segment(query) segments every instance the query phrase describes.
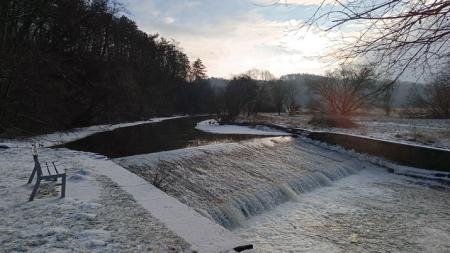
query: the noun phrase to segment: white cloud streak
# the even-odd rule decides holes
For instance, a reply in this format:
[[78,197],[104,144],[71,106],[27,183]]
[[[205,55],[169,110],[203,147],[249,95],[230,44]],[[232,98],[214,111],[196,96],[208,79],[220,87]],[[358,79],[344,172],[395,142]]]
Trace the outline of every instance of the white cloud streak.
[[281,5],[318,5],[316,6],[336,3],[336,0],[253,0],[253,2],[257,5],[265,6],[276,5],[276,4]]
[[[317,31],[310,31],[294,29],[300,25],[300,20],[278,21],[264,19],[256,10],[238,14],[229,14],[212,18],[208,22],[194,25],[180,21],[172,8],[170,12],[161,13],[150,4],[138,6],[147,13],[158,13],[150,19],[136,19],[140,28],[149,33],[159,33],[164,37],[176,40],[191,59],[201,58],[207,67],[209,76],[223,77],[228,78],[233,75],[242,73],[252,68],[267,69],[277,76],[292,73],[312,73],[321,74],[325,72],[326,65],[314,57],[323,54],[330,46],[331,41],[325,34]],[[292,1],[297,3],[301,1]]]

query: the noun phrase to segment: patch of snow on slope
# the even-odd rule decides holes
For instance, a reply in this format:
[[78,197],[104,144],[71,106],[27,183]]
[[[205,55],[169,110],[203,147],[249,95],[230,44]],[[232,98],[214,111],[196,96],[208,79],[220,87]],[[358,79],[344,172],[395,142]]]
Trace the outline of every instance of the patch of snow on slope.
[[280,131],[265,127],[253,128],[248,127],[244,126],[230,125],[220,125],[216,120],[212,119],[211,120],[207,120],[197,123],[196,129],[206,132],[220,134],[238,134],[259,135],[280,136],[289,135],[288,133]]
[[120,128],[144,124],[154,123],[158,123],[162,121],[167,120],[185,117],[187,116],[174,116],[172,117],[164,117],[152,118],[148,120],[125,123],[114,124],[98,125],[80,128],[76,128],[70,131],[56,132],[54,133],[41,135],[28,138],[24,140],[4,140],[0,139],[0,144],[10,148],[13,147],[30,147],[31,143],[38,143],[45,147],[53,146],[65,143],[83,138],[92,135],[96,133],[110,131]]
[[429,146],[446,149],[450,149],[450,119],[421,119],[375,116],[356,116],[351,118],[359,127],[350,129],[326,127],[308,124],[312,118],[312,115],[306,114],[292,116],[283,113],[281,116],[271,113],[263,113],[252,119],[241,119],[241,122],[268,123],[296,128],[297,127],[312,131],[321,131],[346,134],[350,134],[403,143]]

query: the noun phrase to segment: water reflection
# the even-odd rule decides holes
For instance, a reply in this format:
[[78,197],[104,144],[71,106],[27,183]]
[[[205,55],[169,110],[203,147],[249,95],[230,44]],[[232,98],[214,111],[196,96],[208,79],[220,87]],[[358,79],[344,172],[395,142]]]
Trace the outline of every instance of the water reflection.
[[101,154],[113,158],[178,149],[183,148],[218,143],[234,142],[248,139],[257,138],[263,136],[247,135],[213,134],[200,131],[195,129],[196,124],[200,121],[207,119],[211,117],[189,117],[163,121],[159,123],[146,124],[122,128],[106,132],[98,133],[76,141],[68,143],[62,146],[75,150],[91,152]]

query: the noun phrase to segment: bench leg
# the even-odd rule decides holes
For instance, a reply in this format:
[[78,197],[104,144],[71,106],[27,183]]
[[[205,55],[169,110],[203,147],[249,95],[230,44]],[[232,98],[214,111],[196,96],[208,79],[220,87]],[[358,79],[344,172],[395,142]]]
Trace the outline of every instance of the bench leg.
[[30,196],[29,201],[32,201],[34,198],[40,185],[41,178],[40,180],[39,176],[36,181],[36,183]]
[[30,184],[32,181],[36,173],[36,166],[33,170],[31,175],[27,183],[28,184]]
[[61,192],[61,198],[65,198],[66,182],[66,176],[65,173],[62,177]]

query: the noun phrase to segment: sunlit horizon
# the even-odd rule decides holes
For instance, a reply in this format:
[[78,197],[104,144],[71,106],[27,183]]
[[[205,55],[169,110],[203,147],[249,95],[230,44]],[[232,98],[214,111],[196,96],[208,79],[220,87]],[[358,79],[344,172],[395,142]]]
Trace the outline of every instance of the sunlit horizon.
[[270,71],[275,77],[295,73],[323,74],[330,69],[330,64],[319,59],[321,55],[325,54],[331,42],[326,35],[315,32],[296,29],[317,6],[317,1],[288,1],[289,5],[284,4],[262,7],[263,1],[228,1],[221,3],[217,1],[170,1],[170,7],[163,1],[151,1],[145,2],[133,0],[127,0],[125,4],[129,16],[135,20],[140,29],[150,34],[159,33],[162,37],[176,41],[192,61],[200,57],[207,67],[208,77],[228,78],[255,68]]

